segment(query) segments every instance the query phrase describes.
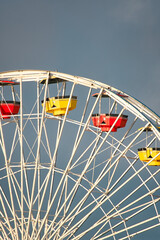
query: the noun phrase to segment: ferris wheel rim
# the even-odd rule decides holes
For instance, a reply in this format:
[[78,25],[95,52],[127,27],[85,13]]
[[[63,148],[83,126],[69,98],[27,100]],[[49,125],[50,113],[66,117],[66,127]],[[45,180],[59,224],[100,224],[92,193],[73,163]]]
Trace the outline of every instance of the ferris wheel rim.
[[[139,114],[139,118],[147,122],[146,126],[148,126],[148,124],[151,124],[153,128],[153,132],[159,136],[159,132],[156,127],[156,125],[151,122],[143,113],[139,112],[139,108],[134,106],[133,102],[128,102],[126,102],[125,98],[122,97],[116,94],[114,91],[120,91],[107,85],[93,80],[75,76],[70,75],[66,74],[49,71],[39,71],[35,70],[33,71],[29,70],[25,70],[23,71],[18,71],[18,75],[16,75],[17,73],[17,71],[14,72],[0,73],[0,78],[13,76],[13,78],[12,80],[18,76],[18,82],[20,78],[22,83],[23,81],[23,74],[26,75],[31,75],[31,78],[28,79],[30,80],[25,82],[29,82],[32,78],[33,77],[38,82],[40,82],[44,76],[51,76],[64,77],[62,78],[66,81],[74,82],[72,83],[82,85],[89,87],[91,87],[94,89],[100,89],[102,93],[103,90],[107,92],[109,96],[118,102],[123,103],[127,110],[130,110],[126,108],[128,105],[134,109],[134,115],[136,116],[137,111]],[[127,227],[123,230],[127,232],[129,228]],[[27,78],[24,77],[24,83]],[[160,216],[155,216],[155,218],[158,218]],[[114,233],[112,233],[112,236],[114,236]],[[130,101],[133,99],[131,98],[130,98]],[[104,239],[103,237],[99,239]],[[77,237],[73,238],[76,239],[77,239]],[[149,191],[147,194],[149,195]],[[126,96],[130,97],[129,95]],[[129,237],[125,237],[128,238],[129,240]],[[66,120],[65,120],[66,122],[68,121]],[[33,233],[32,237],[34,235]],[[80,224],[81,226],[81,221]]]
[[2,72],[0,72],[0,79],[4,79],[3,78],[11,80],[15,80],[16,82],[25,81],[35,81],[40,82],[44,79],[47,79],[48,75],[50,79],[50,77],[56,77],[62,79],[62,81],[66,81],[73,82],[76,84],[94,88],[95,89],[104,89],[110,97],[121,103],[126,107],[126,109],[130,111],[130,107],[138,117],[149,122],[158,138],[160,141],[160,133],[158,129],[158,128],[160,124],[160,116],[159,116],[148,107],[134,97],[130,96],[129,94],[118,89],[114,87],[96,80],[95,80],[88,78],[72,75],[55,71],[45,70],[38,70],[26,69],[24,70],[17,70]]

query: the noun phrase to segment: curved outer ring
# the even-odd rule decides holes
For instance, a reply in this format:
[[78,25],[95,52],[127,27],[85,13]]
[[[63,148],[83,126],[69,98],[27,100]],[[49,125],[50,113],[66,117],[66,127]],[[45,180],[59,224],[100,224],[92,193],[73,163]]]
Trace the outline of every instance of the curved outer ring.
[[107,94],[107,95],[116,101],[121,105],[131,112],[143,121],[145,121],[145,120],[150,123],[153,128],[153,131],[159,140],[160,140],[160,133],[156,125],[160,125],[160,118],[157,114],[147,107],[147,106],[131,96],[122,91],[115,88],[109,85],[87,78],[77,76],[73,76],[68,74],[57,72],[52,71],[34,70],[16,70],[18,71],[13,71],[1,72],[0,75],[0,79],[3,80],[11,80],[16,82],[20,82],[20,80],[27,82],[30,81],[39,81],[39,82],[46,78],[48,78],[48,76],[52,78],[54,77],[59,78],[65,81],[69,81],[78,84],[96,89],[102,89],[102,87]]

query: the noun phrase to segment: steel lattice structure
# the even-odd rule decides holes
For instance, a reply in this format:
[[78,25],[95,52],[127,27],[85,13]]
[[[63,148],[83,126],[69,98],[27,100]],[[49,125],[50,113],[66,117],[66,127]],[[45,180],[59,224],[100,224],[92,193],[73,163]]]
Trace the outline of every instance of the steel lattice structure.
[[[143,104],[127,94],[115,88],[97,81],[81,77],[51,71],[21,70],[0,73],[0,91],[2,102],[7,104],[11,98],[20,102],[20,108],[18,114],[11,114],[8,118],[1,114],[0,121],[0,204],[0,239],[40,239],[44,240],[55,239],[99,239],[130,239],[138,234],[142,234],[146,231],[153,231],[160,228],[160,186],[159,182],[160,176],[160,166],[149,166],[159,156],[160,152],[154,157],[150,157],[148,162],[140,161],[138,154],[138,148],[158,147],[160,138],[159,128],[160,118]],[[64,115],[55,116],[46,111],[46,105],[49,97],[68,96],[68,104]],[[92,122],[92,114],[101,112],[117,114],[116,120],[108,131],[101,131],[100,127],[94,126]],[[112,131],[122,114],[127,114],[128,118],[126,126]],[[77,97],[77,107],[72,111],[68,112],[71,101],[73,95]],[[104,93],[107,98],[101,98]],[[40,104],[43,99],[43,106]],[[91,96],[96,93],[96,97]],[[152,131],[145,131],[147,129]]]

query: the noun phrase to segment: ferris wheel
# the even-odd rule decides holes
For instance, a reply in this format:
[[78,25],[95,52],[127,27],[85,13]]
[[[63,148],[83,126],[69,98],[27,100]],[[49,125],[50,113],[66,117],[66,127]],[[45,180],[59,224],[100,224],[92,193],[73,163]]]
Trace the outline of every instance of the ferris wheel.
[[44,240],[55,239],[75,239],[90,239],[94,240],[111,239],[131,239],[138,235],[142,236],[146,233],[160,231],[160,134],[159,130],[160,118],[142,103],[125,93],[109,85],[85,78],[51,71],[21,70],[0,73],[0,94],[1,98],[0,105],[0,239],[40,239]]

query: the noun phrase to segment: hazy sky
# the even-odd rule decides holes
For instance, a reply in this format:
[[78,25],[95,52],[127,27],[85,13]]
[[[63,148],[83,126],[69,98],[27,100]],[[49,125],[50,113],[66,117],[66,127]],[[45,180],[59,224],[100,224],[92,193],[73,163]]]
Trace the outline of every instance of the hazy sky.
[[0,0],[0,71],[16,70],[23,69],[58,70],[65,73],[87,77],[106,83],[118,88],[139,99],[158,113],[160,115],[160,0]]
[[1,32],[0,43],[0,51],[1,55],[0,66],[0,71],[23,69],[33,69],[56,70],[66,73],[92,78],[109,84],[127,92],[144,102],[150,107],[160,114],[160,100],[159,96],[160,88],[160,0],[13,0],[0,0],[0,28]]

